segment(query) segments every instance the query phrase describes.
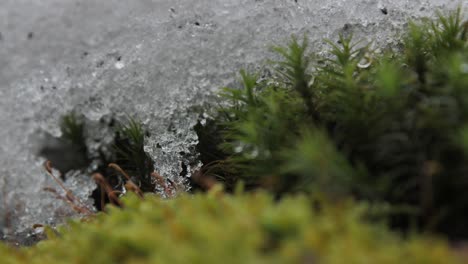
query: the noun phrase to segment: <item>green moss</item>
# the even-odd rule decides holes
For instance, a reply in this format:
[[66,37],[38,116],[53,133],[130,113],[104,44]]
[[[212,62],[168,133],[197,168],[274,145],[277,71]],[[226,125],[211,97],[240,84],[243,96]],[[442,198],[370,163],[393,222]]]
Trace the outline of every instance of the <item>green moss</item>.
[[351,202],[343,202],[335,205],[323,203],[320,210],[314,208],[307,197],[299,196],[286,197],[277,203],[271,195],[263,192],[246,194],[226,195],[218,187],[207,194],[185,195],[169,201],[149,196],[143,201],[134,196],[124,198],[125,209],[111,208],[108,214],[101,214],[85,222],[72,222],[66,227],[61,228],[58,235],[50,231],[49,239],[30,248],[10,249],[0,245],[0,257],[3,263],[218,263],[368,263],[460,263],[444,242],[436,239],[415,237],[404,240],[387,231],[384,227],[377,225],[370,225],[363,220],[367,209],[365,205],[358,205]]
[[350,37],[340,37],[338,44],[330,42],[330,53],[325,56],[309,53],[307,41],[293,38],[288,46],[273,48],[283,58],[274,64],[277,71],[271,78],[259,79],[255,75],[241,71],[242,89],[224,88],[222,95],[230,106],[218,109],[219,114],[211,123],[218,133],[216,143],[222,160],[210,160],[205,170],[233,187],[240,179],[253,188],[266,188],[279,196],[300,191],[319,192],[331,197],[353,195],[358,199],[389,202],[396,207],[413,207],[412,212],[393,215],[393,226],[408,227],[413,220],[421,229],[442,231],[454,237],[468,237],[468,200],[465,194],[468,184],[468,173],[466,149],[466,125],[468,121],[468,45],[467,40],[468,22],[463,22],[461,9],[447,16],[440,15],[436,21],[413,22],[403,40],[404,52],[385,51],[377,54],[367,46],[359,45]]
[[81,155],[86,156],[86,151],[87,151],[84,132],[84,124],[80,117],[76,114],[74,112],[70,112],[70,113],[62,117],[60,125],[61,130],[62,134],[62,138],[70,143],[79,149]]
[[117,130],[114,144],[115,158],[114,163],[118,164],[121,168],[134,177],[135,181],[141,188],[145,192],[154,192],[155,186],[151,174],[154,170],[154,163],[148,154],[144,150],[144,138],[146,133],[142,125],[139,121],[130,118],[125,124],[120,125],[120,128]]
[[[85,170],[91,174],[96,173],[100,174],[102,177],[99,184],[106,185],[108,191],[112,190],[121,192],[126,181],[131,180],[143,192],[154,192],[156,185],[154,179],[151,175],[154,171],[154,162],[144,150],[144,140],[148,133],[139,121],[130,117],[126,121],[118,122],[112,119],[109,121],[101,120],[101,125],[113,128],[114,133],[113,138],[113,142],[108,145],[101,145],[100,149],[89,151],[86,143],[92,135],[88,135],[86,129],[88,125],[85,118],[73,112],[70,112],[62,117],[60,124],[62,135],[59,142],[61,143],[53,154],[56,155],[49,155],[46,146],[41,154],[50,161],[53,167],[61,170],[64,174],[70,170]],[[98,210],[102,209],[104,205],[110,201],[104,190],[107,189],[102,186],[93,192],[93,197],[95,201],[95,205]],[[91,169],[90,164],[93,164],[92,171],[88,171]],[[72,158],[64,159],[63,156]],[[160,181],[163,184],[164,179]]]

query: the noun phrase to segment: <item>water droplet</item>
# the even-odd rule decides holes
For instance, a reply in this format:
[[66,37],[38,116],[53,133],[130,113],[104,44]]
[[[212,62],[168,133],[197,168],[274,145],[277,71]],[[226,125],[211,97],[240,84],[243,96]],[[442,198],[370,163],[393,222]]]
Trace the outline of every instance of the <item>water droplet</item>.
[[316,77],[312,76],[308,84],[309,88],[310,87],[314,84],[315,80],[315,78]]
[[39,235],[37,234],[42,234],[44,232],[44,228],[43,226],[39,226],[35,228],[34,229],[34,234]]
[[246,146],[242,143],[240,143],[234,148],[234,152],[237,153],[239,153],[243,151],[245,147]]
[[114,64],[114,65],[116,69],[121,69],[125,67],[125,64],[121,61],[119,61]]
[[255,148],[250,152],[249,157],[252,158],[257,158],[259,154],[259,152],[258,148]]
[[468,63],[465,63],[461,64],[461,72],[464,73],[468,73]]
[[369,67],[372,63],[372,58],[370,54],[366,53],[366,55],[361,59],[357,65],[359,68],[364,69]]

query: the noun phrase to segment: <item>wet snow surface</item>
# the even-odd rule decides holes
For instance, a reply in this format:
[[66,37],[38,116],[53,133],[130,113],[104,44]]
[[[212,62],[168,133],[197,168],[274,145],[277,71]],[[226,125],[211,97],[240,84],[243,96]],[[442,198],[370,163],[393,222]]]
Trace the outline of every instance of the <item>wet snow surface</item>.
[[[41,167],[45,159],[38,155],[47,134],[60,137],[59,118],[72,110],[82,113],[91,122],[112,117],[119,119],[127,115],[134,116],[143,121],[151,133],[146,142],[146,150],[154,157],[156,170],[177,182],[185,182],[180,173],[184,164],[188,166],[190,161],[184,153],[193,153],[197,138],[192,128],[196,123],[199,115],[192,108],[214,100],[212,96],[219,87],[235,84],[237,71],[242,67],[252,68],[273,56],[267,48],[272,44],[284,44],[291,34],[307,34],[316,50],[322,50],[324,38],[336,38],[339,33],[353,32],[357,39],[375,39],[377,45],[397,44],[394,38],[406,24],[407,19],[433,15],[435,8],[451,9],[459,2],[447,0],[403,0],[399,1],[343,0],[320,1],[316,0],[137,0],[130,1],[109,0],[1,0],[0,6],[0,234],[12,234],[16,231],[26,232],[33,224],[55,224],[74,214],[64,202],[42,189],[49,186],[59,189]],[[65,184],[85,201],[96,185],[86,176],[74,171]],[[96,140],[88,144],[99,144],[107,134],[97,129]]]

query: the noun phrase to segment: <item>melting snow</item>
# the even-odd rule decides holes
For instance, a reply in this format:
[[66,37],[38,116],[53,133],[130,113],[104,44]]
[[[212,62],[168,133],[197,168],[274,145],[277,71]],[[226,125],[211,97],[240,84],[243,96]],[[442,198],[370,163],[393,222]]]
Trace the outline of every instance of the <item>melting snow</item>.
[[[58,187],[45,173],[42,167],[43,159],[37,155],[45,133],[59,137],[58,119],[71,110],[79,111],[92,121],[98,122],[113,115],[123,119],[126,115],[135,116],[144,122],[151,132],[145,147],[154,159],[156,168],[162,175],[180,183],[186,181],[180,174],[184,163],[190,170],[197,167],[188,153],[193,153],[198,138],[192,129],[199,115],[189,109],[210,102],[218,88],[235,84],[237,71],[242,67],[253,69],[272,55],[267,48],[272,44],[284,44],[292,34],[307,34],[315,50],[320,51],[324,47],[323,38],[336,38],[339,33],[353,32],[357,39],[373,39],[378,46],[398,44],[394,37],[407,24],[407,19],[433,15],[435,8],[452,9],[458,2],[445,0],[386,0],[376,1],[360,0],[300,1],[272,0],[197,0],[102,1],[82,0],[1,0],[0,8],[0,114],[0,232],[22,231],[34,224],[55,224],[74,214],[64,203],[42,189],[48,186]],[[74,171],[65,183],[83,200],[87,200],[95,186],[88,176]],[[98,139],[93,144],[101,144],[106,138],[97,129]]]

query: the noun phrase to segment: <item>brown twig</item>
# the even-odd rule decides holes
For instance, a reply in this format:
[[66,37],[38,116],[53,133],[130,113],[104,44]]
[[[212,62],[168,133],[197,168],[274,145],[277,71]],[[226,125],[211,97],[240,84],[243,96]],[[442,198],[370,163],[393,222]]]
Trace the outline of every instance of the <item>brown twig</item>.
[[170,196],[171,192],[167,184],[166,185],[166,180],[158,173],[154,171],[151,173],[151,177],[154,178],[156,183],[162,187],[164,191],[167,196]]
[[116,193],[104,177],[99,173],[94,173],[92,177],[96,182],[107,194],[110,202],[120,207],[123,207],[123,205],[116,194],[114,193]]
[[114,163],[111,163],[107,166],[115,170],[124,176],[127,180],[127,181],[125,184],[125,188],[131,191],[136,193],[140,198],[144,198],[144,195],[140,188],[133,182],[128,174],[118,165]]
[[64,198],[63,196],[58,194],[58,193],[55,189],[48,187],[44,188],[45,191],[53,192],[66,201],[72,208],[74,210],[82,214],[91,215],[94,213],[91,210],[87,208],[81,200],[75,196],[73,194],[69,189],[64,186],[63,182],[56,177],[53,173],[52,169],[52,165],[50,161],[46,161],[44,165],[46,171],[48,175],[52,177],[61,188],[61,189],[65,191],[66,194]]
[[114,163],[111,163],[107,166],[117,171],[123,175],[127,180],[131,181],[131,179],[127,173],[118,165]]
[[49,187],[42,188],[44,189],[42,190],[47,191],[52,193],[55,194],[55,198],[61,200],[65,202],[75,211],[81,214],[89,215],[93,214],[89,209],[82,205],[78,205],[72,201],[67,198],[67,197],[60,194],[53,188]]
[[209,190],[219,182],[214,178],[203,173],[202,170],[197,170],[192,177],[193,180],[205,190]]

